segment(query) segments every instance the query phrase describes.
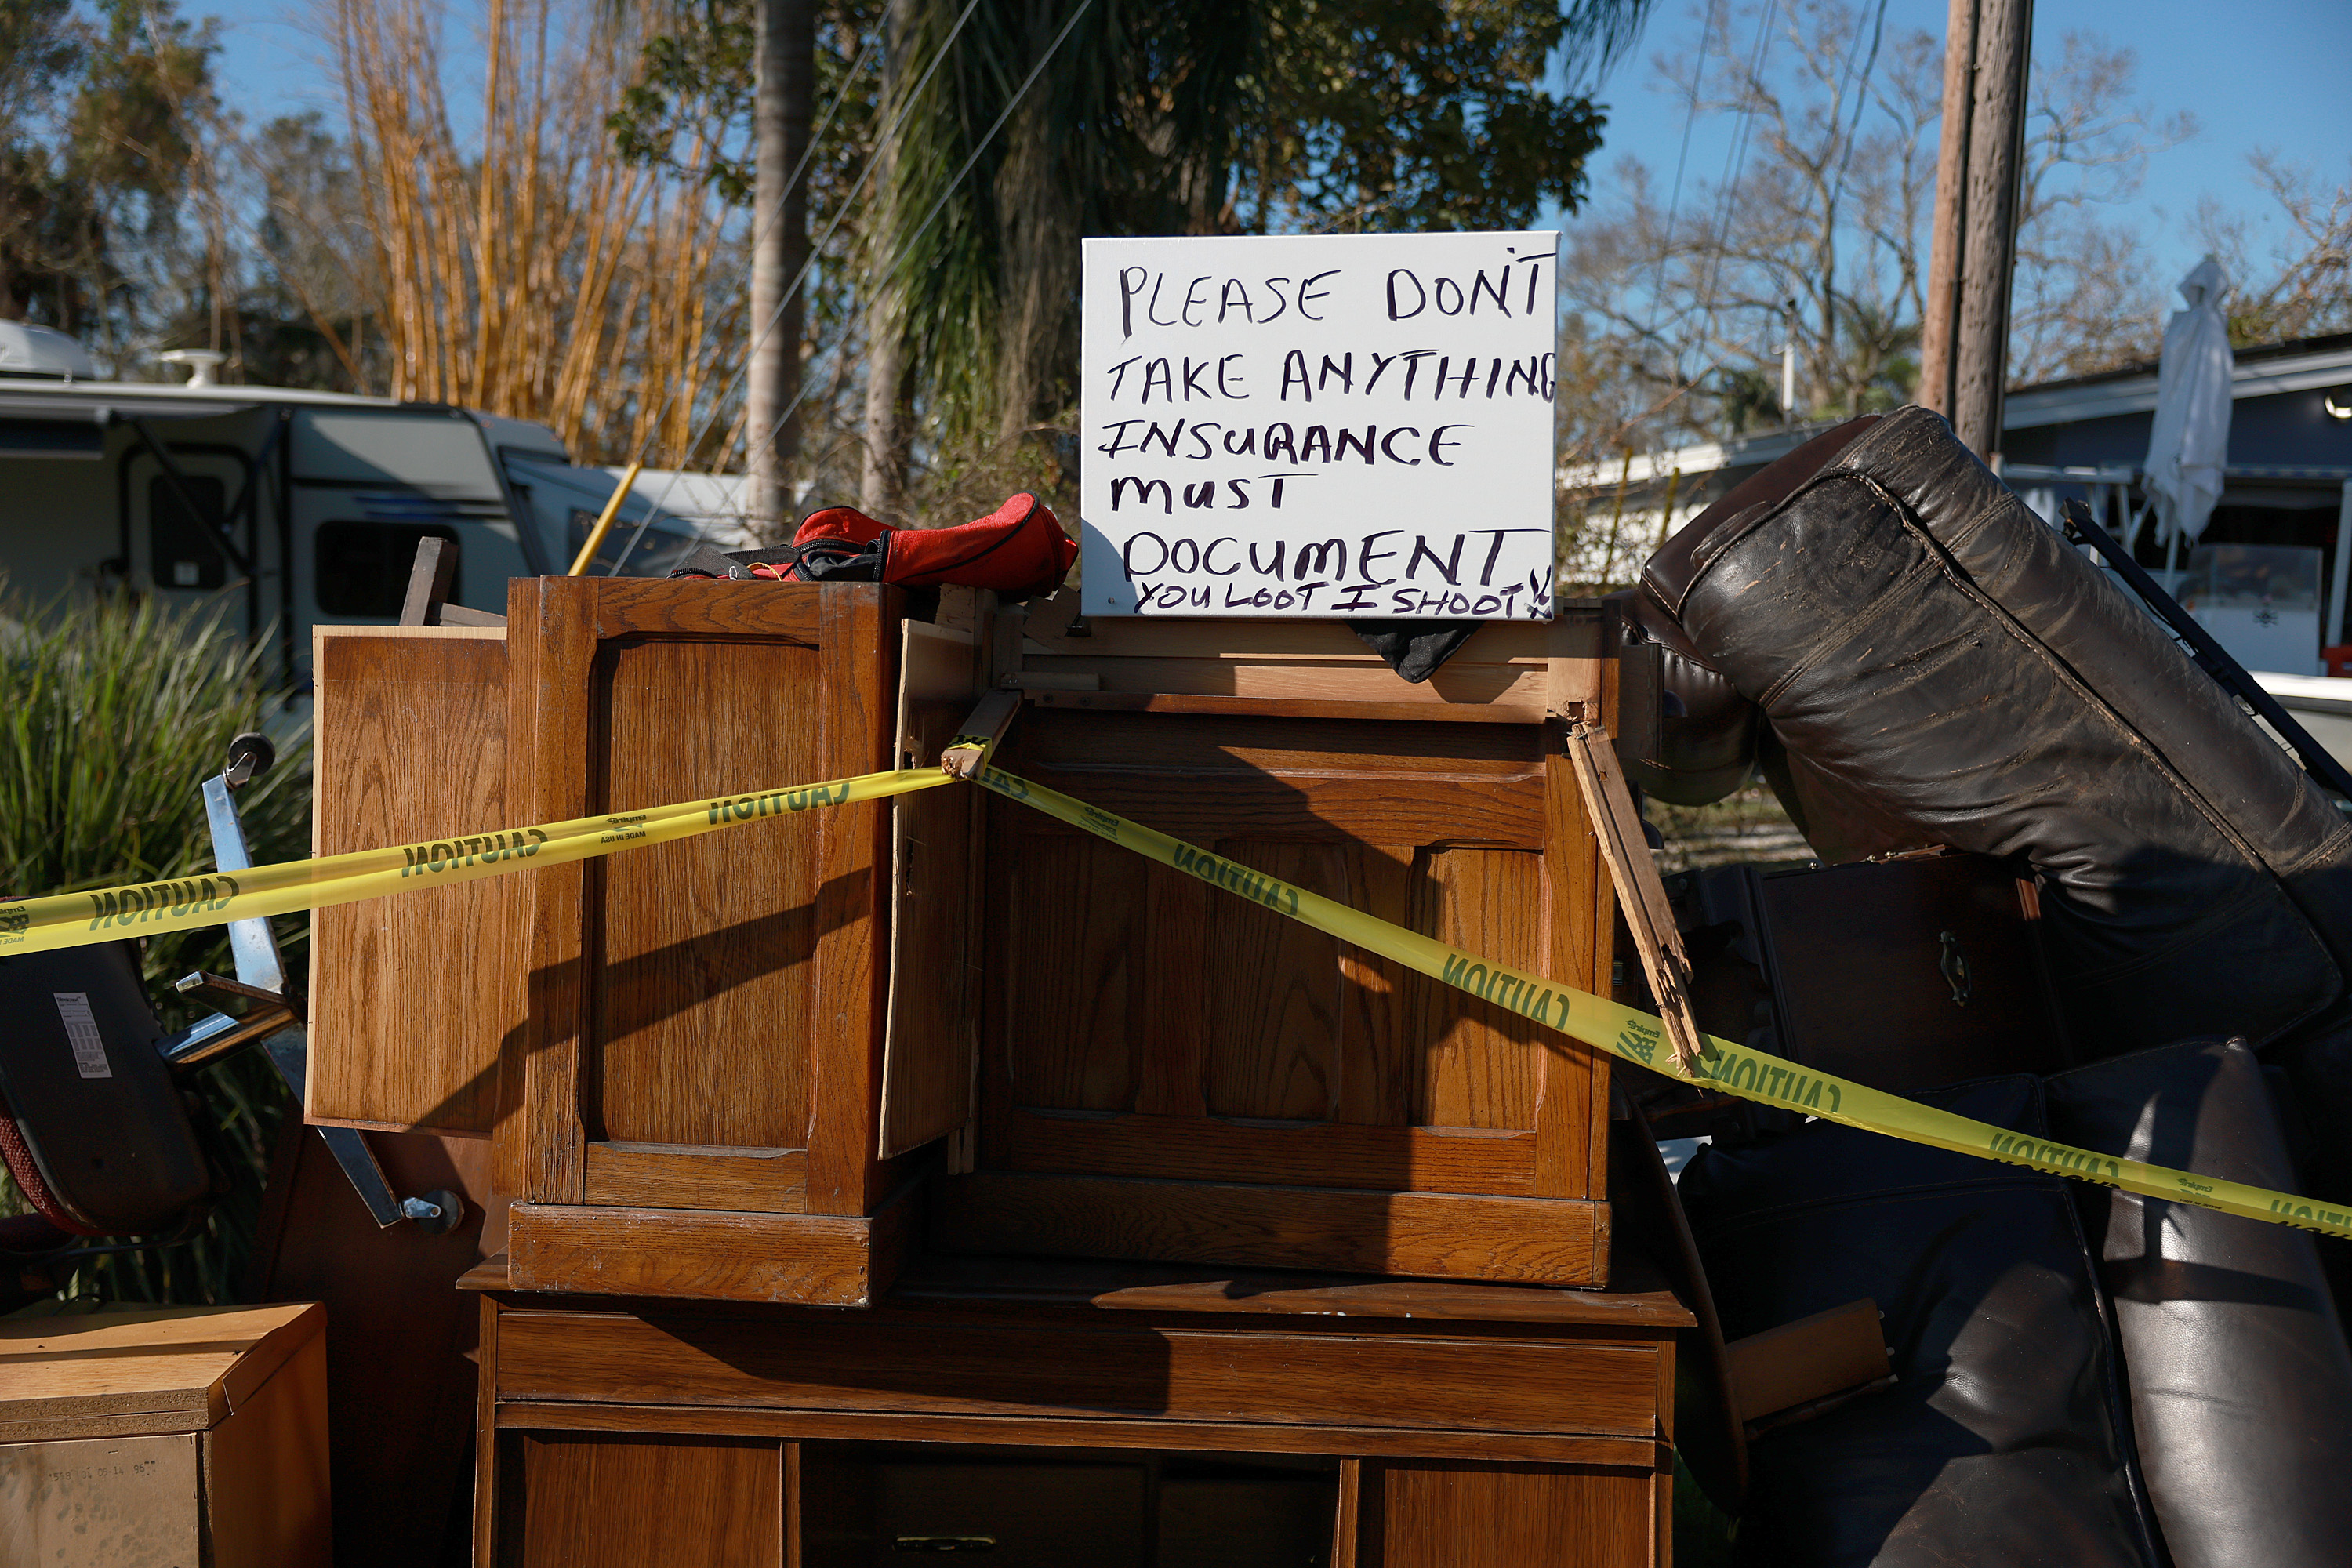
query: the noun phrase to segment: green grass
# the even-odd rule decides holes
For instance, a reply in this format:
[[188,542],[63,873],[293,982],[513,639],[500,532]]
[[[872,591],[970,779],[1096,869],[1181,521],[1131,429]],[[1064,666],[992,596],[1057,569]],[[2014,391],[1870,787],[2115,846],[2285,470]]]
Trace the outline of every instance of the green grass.
[[[262,675],[261,647],[226,629],[220,613],[173,613],[149,601],[58,602],[27,608],[0,587],[0,896],[36,896],[179,877],[214,868],[199,784],[224,767],[228,740],[244,730],[266,729],[279,737],[278,766],[237,795],[254,858],[263,864],[309,854],[308,737],[266,719],[278,705]],[[251,1239],[270,1147],[292,1100],[257,1050],[197,1073],[200,1127],[230,1184],[202,1233],[177,1247],[89,1259],[68,1287],[73,1295],[136,1301],[214,1302],[233,1300]],[[151,1001],[167,1032],[204,1014],[170,991],[170,981],[196,968],[233,973],[225,931],[217,928],[143,938],[140,962]],[[299,957],[307,921],[277,921],[291,965]],[[22,1196],[0,1176],[0,1211],[22,1212]]]

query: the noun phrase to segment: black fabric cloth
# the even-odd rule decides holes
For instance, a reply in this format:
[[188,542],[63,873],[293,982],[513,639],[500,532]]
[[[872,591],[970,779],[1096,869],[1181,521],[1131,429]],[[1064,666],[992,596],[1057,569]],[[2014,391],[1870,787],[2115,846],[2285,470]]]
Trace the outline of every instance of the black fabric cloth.
[[[2077,1052],[2095,1058],[2198,1034],[2278,1040],[2338,999],[2352,943],[2352,830],[2305,774],[2149,617],[1986,470],[1932,412],[1909,407],[1811,452],[1814,471],[1777,500],[1701,519],[1703,538],[1676,537],[1645,568],[1644,589],[1678,619],[1701,658],[1764,710],[1771,732],[1767,769],[1817,853],[1839,862],[1928,844],[2029,859],[2041,877],[2053,977]],[[2327,1097],[2315,1120],[2329,1130],[2352,1126],[2352,1078],[2340,1050],[2314,1064],[2291,1047],[2284,1058],[2301,1090]]]
[[[2346,1246],[2303,1231],[2084,1184],[2074,1189],[2113,1307],[2145,1483],[2176,1568],[2331,1568],[2352,1563],[2352,1509],[2335,1489],[2352,1466],[2352,1367],[2317,1250]],[[2045,1087],[2053,1138],[2221,1179],[2291,1191],[2294,1177],[2262,1068],[2242,1041],[2200,1040],[2153,1048],[2053,1077]]]
[[[1748,1447],[1748,1484],[1736,1560],[1796,1568],[1946,1568],[1963,1563],[2023,1568],[2152,1568],[2164,1561],[2137,1470],[2105,1296],[2066,1181],[1818,1121],[1749,1145],[1702,1149],[1679,1183],[1727,1339],[1735,1340],[1866,1297],[1880,1306],[1897,1384],[1760,1436]],[[1954,1112],[2031,1134],[2044,1131],[2039,1082],[2021,1076],[1956,1086],[1919,1097]]]
[[1419,620],[1350,620],[1347,625],[1407,682],[1418,683],[1425,681],[1486,623],[1477,620],[1457,621],[1423,619]]

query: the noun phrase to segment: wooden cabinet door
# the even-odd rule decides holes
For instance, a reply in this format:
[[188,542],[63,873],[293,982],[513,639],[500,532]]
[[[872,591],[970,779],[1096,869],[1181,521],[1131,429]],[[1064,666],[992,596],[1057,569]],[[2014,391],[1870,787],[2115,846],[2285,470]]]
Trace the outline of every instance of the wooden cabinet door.
[[[989,802],[982,1170],[950,1211],[975,1221],[982,1247],[1599,1284],[1607,1081],[1603,1058],[1550,1030],[1008,801]],[[1004,761],[1014,771],[1236,861],[1477,953],[1590,991],[1607,989],[1611,901],[1574,778],[1548,724],[1044,710],[1025,715]],[[1029,1178],[1049,1174],[1125,1183],[1087,1189]]]
[[[756,820],[717,833],[531,873],[521,933],[529,989],[515,1268],[519,1281],[552,1288],[822,1300],[871,1299],[870,1235],[862,1226],[887,1195],[892,1172],[877,1155],[890,872],[890,805],[865,803]],[[899,595],[882,585],[558,578],[518,580],[509,604],[510,799],[534,822],[627,813],[638,808],[849,777],[893,766]],[[779,1223],[842,1215],[847,1226]]]

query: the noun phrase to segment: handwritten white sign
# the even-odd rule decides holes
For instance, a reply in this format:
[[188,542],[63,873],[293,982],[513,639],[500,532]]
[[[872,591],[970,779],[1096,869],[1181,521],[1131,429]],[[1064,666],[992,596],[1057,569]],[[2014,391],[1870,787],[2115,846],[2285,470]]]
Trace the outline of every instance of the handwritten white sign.
[[1554,232],[1086,240],[1083,274],[1082,606],[1087,615],[1548,619],[1552,616],[1556,236]]

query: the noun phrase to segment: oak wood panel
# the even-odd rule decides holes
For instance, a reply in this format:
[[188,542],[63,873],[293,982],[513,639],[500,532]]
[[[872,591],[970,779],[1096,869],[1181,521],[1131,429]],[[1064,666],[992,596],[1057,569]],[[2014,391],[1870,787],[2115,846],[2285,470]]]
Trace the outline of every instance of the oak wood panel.
[[[884,802],[843,806],[820,814],[815,1018],[809,1043],[812,1118],[809,1133],[808,1207],[814,1214],[866,1214],[886,1195],[875,1152],[882,1105],[882,1045],[887,1000],[886,941],[889,907],[889,810]],[[812,704],[819,716],[827,777],[849,776],[889,767],[897,747],[890,730],[896,715],[898,591],[877,584],[806,584],[817,602],[827,666]]]
[[[1143,928],[1149,943],[1140,975],[1141,1002],[1136,1041],[1125,1054],[1137,1080],[1132,1108],[1147,1115],[1200,1119],[1207,1114],[1206,1068],[1212,1016],[1211,948],[1216,891],[1199,879],[1156,862],[1145,862]],[[1020,1156],[1008,1146],[1008,1157],[1017,1163]]]
[[783,1563],[782,1455],[773,1440],[669,1436],[641,1438],[615,1434],[529,1434],[521,1436],[521,1550],[514,1560],[522,1568],[752,1568]]
[[[1341,978],[1346,1052],[1333,1118],[1339,1122],[1390,1127],[1410,1123],[1418,1054],[1417,1043],[1404,1008],[1408,971],[1401,964],[1351,945],[1339,944],[1337,957]],[[1403,926],[1411,921],[1415,851],[1410,845],[1360,845],[1351,858],[1344,901],[1376,918]]]
[[1244,661],[1202,658],[1105,658],[1091,654],[1027,655],[1023,662],[1024,674],[1046,677],[1092,676],[1100,679],[1102,690],[1303,700],[1331,703],[1373,702],[1400,707],[1415,704],[1399,694],[1426,689],[1425,704],[1508,705],[1539,712],[1547,692],[1549,673],[1540,660],[1502,665],[1449,667],[1424,687],[1407,686],[1377,657],[1365,663],[1348,659]]
[[494,1404],[499,1429],[730,1435],[808,1441],[865,1440],[1214,1452],[1311,1454],[1346,1453],[1403,1458],[1491,1459],[1637,1467],[1653,1461],[1658,1445],[1648,1437],[1360,1426],[1335,1427],[1194,1421],[782,1410],[735,1405],[676,1405],[514,1400]]
[[[1128,713],[1032,711],[1009,739],[1004,765],[1067,793],[1182,838],[1280,837],[1399,844],[1463,842],[1536,846],[1542,842],[1540,731],[1535,726],[1404,724]],[[1034,829],[1050,820],[1029,811]]]
[[[489,1133],[498,1116],[499,1047],[521,1018],[522,991],[503,949],[522,891],[513,879],[497,878],[321,909],[312,915],[308,1117],[311,1122]],[[501,630],[488,628],[318,626],[314,631],[313,855],[323,856],[525,825],[507,808],[507,655]]]
[[[1408,1010],[1420,1047],[1412,1120],[1419,1124],[1533,1129],[1541,1056],[1549,1032],[1530,1021],[1414,971],[1403,979]],[[1534,973],[1544,968],[1539,946],[1542,860],[1537,853],[1511,850],[1456,848],[1426,851],[1416,863],[1409,927],[1485,958]]]
[[1528,1132],[1322,1122],[1253,1125],[1203,1117],[1050,1115],[1020,1107],[1005,1114],[993,1166],[1003,1169],[1128,1176],[1178,1181],[1220,1180],[1244,1173],[1259,1183],[1515,1196],[1533,1195],[1537,1140]]
[[1379,1426],[1655,1438],[1657,1345],[1630,1341],[1512,1340],[1507,1351],[1477,1339],[1170,1328],[938,1322],[886,1325],[868,1317],[547,1312],[511,1309],[500,1314],[497,1375],[499,1400],[1017,1416],[1154,1417],[1210,1423],[1258,1422],[1327,1427]]
[[1027,700],[1040,708],[1112,712],[1252,715],[1297,719],[1534,724],[1542,722],[1547,713],[1542,704],[1519,702],[1377,701],[1118,690],[1072,691],[1040,688],[1027,691]]
[[335,1560],[330,1506],[327,1343],[322,1335],[309,1341],[222,1423],[204,1435],[202,1446],[205,1517],[211,1568],[328,1568]]
[[[586,1129],[583,1119],[589,923],[594,912],[584,864],[542,868],[524,878],[520,947],[526,971],[527,1002],[521,1041],[524,1084],[522,1111],[507,1125],[506,1136],[521,1143],[522,1195],[541,1203],[579,1203],[583,1194]],[[509,616],[509,801],[529,822],[569,820],[587,816],[591,808],[586,763],[593,732],[590,686],[595,649],[591,619],[597,580],[580,578],[510,579]]]
[[1566,1465],[1520,1466],[1462,1462],[1384,1461],[1379,1466],[1380,1568],[1523,1568],[1535,1563],[1570,1563],[1630,1568],[1656,1562],[1652,1490],[1668,1484],[1647,1470]]
[[[802,1148],[809,1137],[806,1041],[814,1004],[819,821],[788,815],[594,861],[590,879],[601,882],[602,926],[591,999],[596,1025],[594,1124],[608,1140]],[[615,811],[830,778],[814,726],[779,721],[779,705],[824,689],[827,669],[819,651],[797,643],[626,641],[599,652],[597,700],[603,718],[596,808]]]
[[[979,811],[978,791],[950,788],[902,795],[890,805],[894,904],[889,929],[888,996],[885,1023],[882,1115],[877,1148],[883,1156],[905,1152],[956,1130],[969,1116],[977,1040],[974,910],[979,898],[974,835]],[[902,622],[895,744],[905,766],[932,766],[971,711],[981,687],[979,650],[972,637],[911,620]]]
[[989,868],[1003,893],[989,921],[989,957],[1001,1019],[1018,1020],[1018,1035],[1000,1026],[996,1037],[1014,1103],[1075,1110],[1118,1110],[1132,1105],[1137,1094],[1137,1036],[1148,1027],[1138,994],[1161,958],[1150,947],[1143,862],[1131,851],[1087,835],[1028,840]]
[[1574,1200],[1537,1200],[1443,1194],[1182,1184],[986,1171],[942,1180],[934,1195],[934,1242],[958,1250],[1139,1258],[1592,1286],[1607,1283],[1607,1208]]
[[871,1217],[515,1204],[509,1215],[509,1277],[517,1289],[845,1306],[868,1306],[886,1289],[903,1261],[913,1217],[912,1197],[901,1197]]
[[1299,1330],[1331,1327],[1343,1319],[1357,1331],[1370,1324],[1411,1322],[1414,1332],[1433,1332],[1430,1324],[1447,1321],[1528,1327],[1533,1332],[1608,1336],[1618,1332],[1652,1337],[1693,1326],[1696,1321],[1658,1276],[1641,1268],[1641,1259],[1622,1258],[1607,1291],[1480,1282],[1411,1280],[1077,1259],[1003,1258],[929,1254],[913,1263],[893,1289],[892,1310],[999,1307],[1297,1318]]
[[[1210,905],[1209,969],[1197,979],[1210,999],[1206,1109],[1213,1115],[1322,1121],[1335,1113],[1347,1042],[1343,1037],[1345,983],[1339,971],[1339,940],[1243,900],[1227,897]],[[1346,899],[1349,881],[1347,848],[1333,845],[1265,844],[1224,839],[1215,848],[1223,856],[1324,896]]]
[[747,1149],[605,1141],[586,1145],[585,1202],[597,1206],[789,1213],[804,1212],[805,1151],[796,1149]]
[[[637,635],[676,639],[756,637],[781,638],[815,644],[823,640],[819,626],[824,601],[815,585],[778,584],[771,581],[687,580],[607,577],[571,580],[594,583],[593,636],[603,640]],[[827,584],[824,593],[843,589],[874,595],[873,584]]]

